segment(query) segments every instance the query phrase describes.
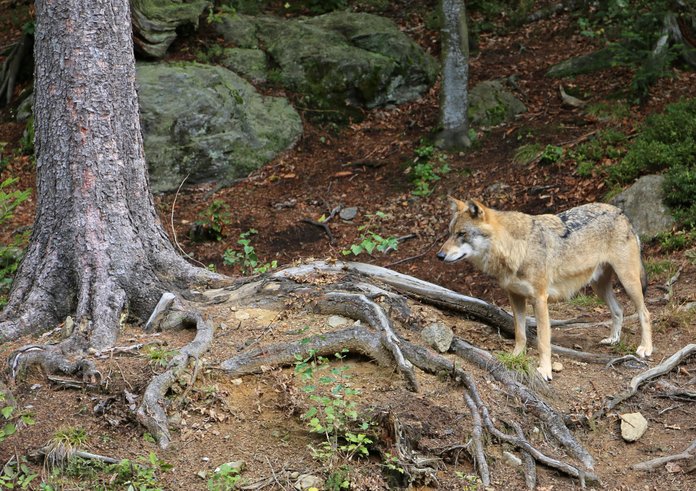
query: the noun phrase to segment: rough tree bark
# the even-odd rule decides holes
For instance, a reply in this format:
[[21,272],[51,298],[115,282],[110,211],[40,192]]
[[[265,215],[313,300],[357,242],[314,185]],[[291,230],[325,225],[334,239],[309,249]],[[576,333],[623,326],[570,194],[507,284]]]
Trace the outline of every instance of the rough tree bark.
[[145,320],[164,291],[179,291],[196,283],[219,281],[222,277],[190,265],[177,254],[160,225],[149,188],[140,128],[130,16],[128,0],[38,0],[36,6],[35,59],[35,115],[37,170],[37,215],[28,251],[18,271],[7,306],[0,316],[0,342],[38,331],[51,329],[71,315],[75,317],[75,329],[64,352],[75,352],[89,347],[99,349],[114,345],[124,315]]
[[468,136],[468,60],[469,56],[468,33],[465,6],[463,0],[441,0],[441,8],[443,19],[443,26],[441,32],[443,65],[442,74],[440,121],[442,128],[436,139],[437,146],[447,149],[453,149],[469,147],[471,142]]

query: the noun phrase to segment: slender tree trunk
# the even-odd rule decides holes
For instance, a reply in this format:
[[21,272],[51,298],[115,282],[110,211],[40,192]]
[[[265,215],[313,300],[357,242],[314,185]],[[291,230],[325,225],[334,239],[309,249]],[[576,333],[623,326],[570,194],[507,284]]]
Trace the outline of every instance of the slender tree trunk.
[[0,342],[31,332],[50,329],[70,315],[75,315],[77,336],[84,340],[83,345],[100,348],[112,345],[118,335],[122,312],[144,320],[165,290],[177,291],[198,280],[220,279],[206,271],[191,267],[177,254],[160,225],[149,189],[139,121],[131,27],[128,0],[36,0],[35,61],[35,117],[37,168],[37,214],[29,249],[19,270],[6,308],[0,320]]
[[439,147],[450,149],[466,147],[472,145],[468,136],[468,61],[469,57],[468,34],[465,6],[463,0],[441,0],[441,7],[443,18],[443,25],[441,33],[443,58],[440,118],[442,129],[436,140]]

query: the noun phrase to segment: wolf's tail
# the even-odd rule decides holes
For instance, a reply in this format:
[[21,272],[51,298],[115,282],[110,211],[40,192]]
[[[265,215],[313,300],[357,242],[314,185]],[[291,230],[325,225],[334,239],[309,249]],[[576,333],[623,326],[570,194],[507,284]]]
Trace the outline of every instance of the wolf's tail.
[[648,279],[646,270],[641,256],[641,281],[642,291],[643,295],[645,295],[648,285]]

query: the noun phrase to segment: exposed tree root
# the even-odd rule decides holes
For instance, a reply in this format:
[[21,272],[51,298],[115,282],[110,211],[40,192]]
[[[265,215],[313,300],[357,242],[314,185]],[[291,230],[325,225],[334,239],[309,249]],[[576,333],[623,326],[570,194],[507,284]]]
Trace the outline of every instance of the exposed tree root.
[[630,398],[638,391],[638,387],[646,382],[669,372],[682,362],[681,361],[696,353],[696,344],[689,344],[671,356],[660,364],[637,375],[631,380],[627,389],[610,399],[604,406],[595,416],[596,418],[602,416],[613,409],[619,404]]
[[684,451],[678,454],[652,459],[632,466],[634,470],[650,471],[654,470],[670,462],[691,459],[696,459],[696,439]]
[[[512,316],[501,308],[477,298],[463,295],[438,285],[374,265],[351,262],[331,262],[317,261],[296,267],[284,269],[273,274],[274,278],[289,278],[310,276],[314,274],[339,273],[354,273],[385,284],[406,295],[431,305],[461,314],[465,318],[483,323],[496,329],[509,338],[514,338],[514,326]],[[552,344],[552,352],[585,362],[603,364],[612,360],[610,356],[579,351]],[[536,319],[528,318],[528,338],[531,344],[536,338],[535,333]],[[552,326],[567,326],[579,322],[574,320],[552,321]]]
[[[490,418],[488,408],[482,401],[473,378],[466,372],[447,359],[424,348],[399,338],[398,343],[406,360],[428,373],[451,373],[466,387],[474,424],[474,459],[482,479],[490,483],[490,478],[484,453],[481,435],[477,429],[485,426],[486,430],[497,439],[513,445],[528,453],[534,460],[578,479],[584,483],[585,479],[596,480],[596,476],[592,473],[592,458],[572,436],[565,426],[562,417],[531,392],[518,382],[513,382],[505,387],[514,393],[526,395],[525,404],[536,409],[549,419],[544,420],[561,444],[572,454],[579,457],[588,470],[585,470],[547,456],[532,445],[522,436],[509,435],[497,429]],[[316,351],[317,355],[329,356],[340,348],[345,347],[346,338],[350,338],[353,345],[359,353],[369,354],[382,344],[381,335],[358,325],[349,329],[314,336],[304,343],[278,344],[262,348],[257,348],[226,361],[220,366],[235,376],[257,371],[264,366],[269,366],[276,363],[289,364],[293,362],[297,353],[306,353],[310,348]],[[489,355],[487,369],[493,373],[506,370]],[[384,353],[385,347],[376,351]],[[506,380],[513,380],[509,374]]]
[[[212,345],[214,330],[212,325],[204,320],[197,311],[188,310],[175,300],[171,303],[169,296],[165,294],[166,301],[169,305],[170,313],[163,313],[164,321],[169,321],[172,317],[177,320],[180,326],[195,325],[197,333],[193,341],[183,347],[180,351],[169,363],[166,371],[151,380],[143,395],[142,402],[136,413],[137,419],[154,437],[162,449],[166,448],[171,440],[164,403],[166,394],[169,389],[189,366],[189,361],[193,362],[194,371],[190,384],[194,383],[200,363],[200,358]],[[179,327],[169,323],[168,328]]]

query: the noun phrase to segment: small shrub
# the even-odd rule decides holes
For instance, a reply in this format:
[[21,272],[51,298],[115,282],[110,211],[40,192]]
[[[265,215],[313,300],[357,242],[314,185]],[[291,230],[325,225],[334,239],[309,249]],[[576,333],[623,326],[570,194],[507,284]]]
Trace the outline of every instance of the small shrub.
[[601,304],[603,302],[596,296],[594,295],[578,294],[571,298],[569,302],[573,305],[580,307],[593,307]]
[[522,165],[526,165],[534,161],[539,158],[543,151],[542,145],[538,143],[532,143],[528,144],[524,144],[517,148],[513,157],[513,162]]
[[522,353],[518,355],[514,355],[510,352],[502,352],[496,354],[496,358],[509,370],[527,376],[533,374],[533,366],[531,358],[526,353]]
[[207,207],[198,214],[198,219],[193,224],[189,234],[191,239],[195,241],[220,241],[225,235],[225,227],[231,223],[231,213],[229,205],[222,200],[216,199]]
[[229,266],[240,265],[242,269],[242,274],[261,274],[276,268],[277,266],[277,261],[265,262],[260,261],[254,247],[252,246],[250,237],[258,232],[254,229],[251,229],[241,234],[237,243],[242,246],[242,250],[228,249],[224,252],[223,259],[224,264]]
[[412,195],[422,197],[429,196],[433,191],[432,185],[441,179],[442,175],[448,174],[451,170],[447,162],[447,155],[434,147],[434,145],[421,142],[421,145],[415,149],[416,158],[413,161],[411,166],[406,169],[406,173],[410,175],[414,187]]
[[11,457],[9,461],[0,469],[0,489],[20,489],[22,490],[31,489],[32,483],[39,475],[32,471],[25,456],[20,456],[18,462],[17,457]]
[[[15,234],[10,244],[0,244],[0,310],[7,302],[6,296],[9,291],[16,271],[24,255],[24,249],[27,239],[27,233]],[[15,210],[30,196],[30,190],[9,190],[18,180],[17,178],[8,178],[0,183],[0,225],[2,225],[11,219],[14,215]]]
[[177,350],[168,350],[164,348],[155,346],[151,346],[147,352],[147,356],[151,365],[156,366],[162,367],[166,367],[171,359],[177,354]]
[[539,158],[540,164],[548,165],[559,162],[562,158],[564,153],[563,147],[552,145],[547,145],[542,152]]
[[241,479],[240,470],[236,467],[231,466],[229,463],[225,463],[215,470],[211,477],[207,482],[207,487],[209,491],[230,491],[236,488],[237,485]]
[[356,256],[365,252],[370,255],[376,250],[376,251],[385,253],[389,249],[397,250],[398,242],[397,238],[393,236],[383,237],[369,230],[359,236],[358,242],[349,246],[349,248],[341,251],[343,255],[348,255],[352,254]]

